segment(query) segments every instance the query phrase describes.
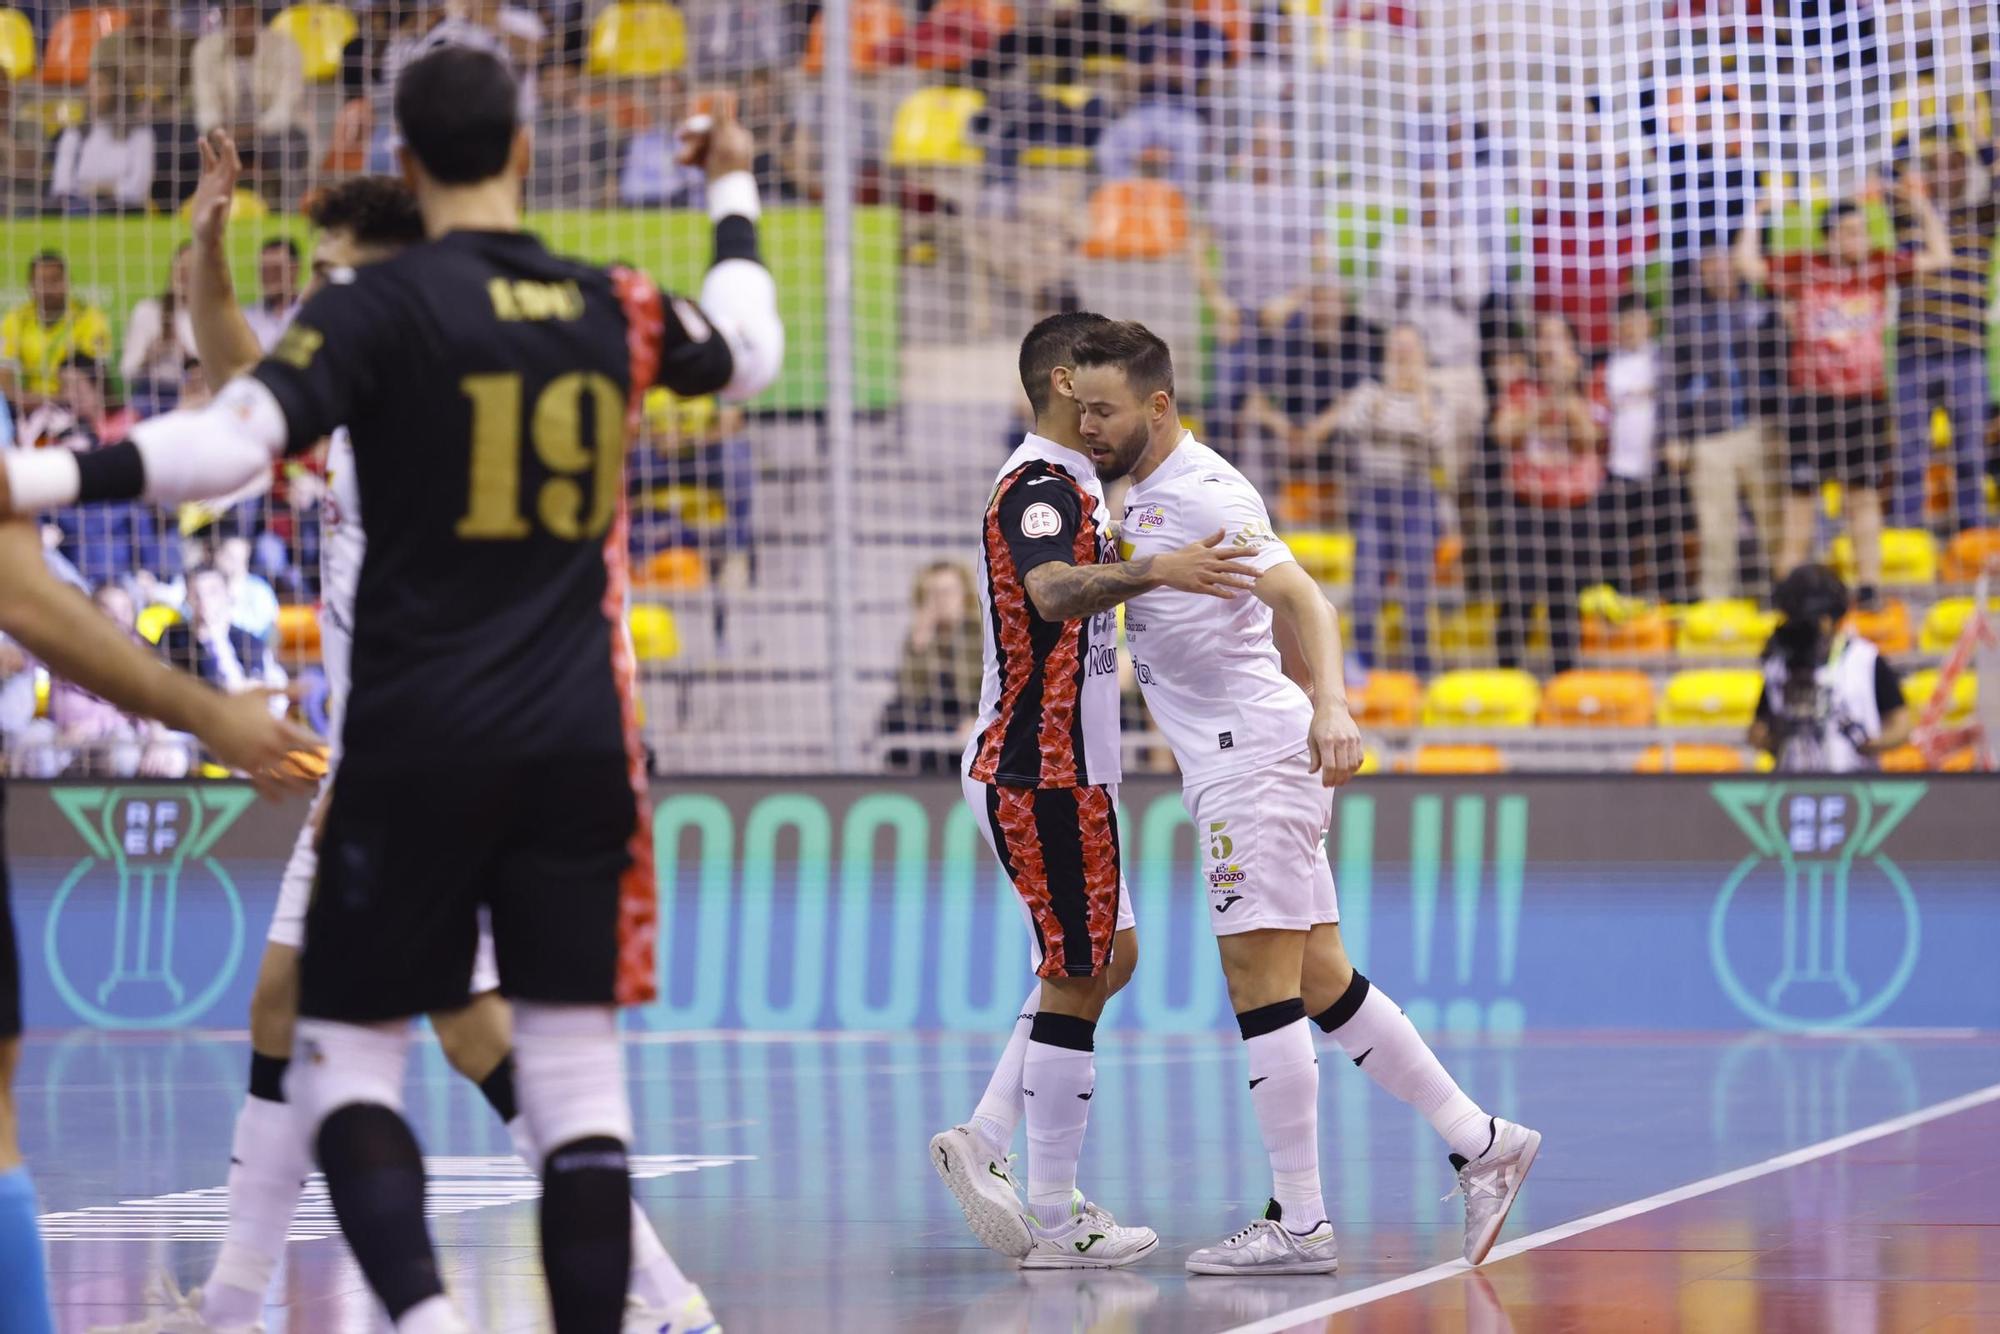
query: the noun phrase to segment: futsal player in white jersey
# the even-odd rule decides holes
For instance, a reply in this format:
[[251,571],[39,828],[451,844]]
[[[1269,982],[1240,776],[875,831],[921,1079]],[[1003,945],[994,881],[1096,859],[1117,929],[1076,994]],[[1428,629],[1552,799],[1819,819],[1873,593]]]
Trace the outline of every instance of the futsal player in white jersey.
[[[316,876],[320,812],[337,773],[342,718],[348,691],[355,596],[366,546],[351,444],[344,428],[329,437],[321,515],[321,662],[327,681],[331,752],[319,799],[300,831],[285,871],[251,1003],[252,1074],[232,1144],[227,1232],[208,1282],[184,1295],[168,1286],[169,1311],[125,1329],[166,1334],[259,1330],[261,1313],[304,1182],[313,1169],[309,1131],[286,1100],[285,1081],[292,1046],[306,915]],[[204,167],[193,210],[195,242],[190,307],[199,357],[218,385],[255,365],[264,353],[236,301],[224,246],[228,208],[239,169],[230,136],[218,130],[201,143]],[[482,1090],[532,1172],[540,1172],[540,1158],[513,1096],[510,1013],[503,999],[490,936],[481,932],[467,1007],[430,1017],[448,1061]],[[317,232],[308,296],[335,270],[377,262],[425,238],[415,199],[401,183],[382,176],[347,179],[319,194],[310,212]],[[635,1201],[627,1329],[652,1334],[721,1334],[702,1292],[681,1273]]]
[[[1539,1148],[1539,1133],[1488,1115],[1458,1088],[1402,1011],[1349,964],[1340,940],[1335,889],[1325,848],[1335,788],[1359,770],[1363,746],[1346,704],[1337,619],[1321,592],[1273,532],[1260,494],[1236,469],[1179,425],[1169,348],[1142,325],[1123,321],[1088,333],[1075,347],[1072,382],[1083,437],[1101,479],[1133,478],[1120,531],[1129,558],[1139,561],[1221,528],[1257,576],[1252,597],[1220,602],[1160,588],[1128,601],[1125,627],[1145,702],[1180,763],[1187,809],[1207,854],[1209,915],[1248,1058],[1250,1093],[1275,1183],[1264,1216],[1188,1259],[1196,1274],[1331,1273],[1337,1266],[1336,1241],[1322,1197],[1317,1146],[1318,1063],[1308,1015],[1376,1082],[1423,1113],[1446,1141],[1466,1202],[1465,1259],[1484,1260]],[[1287,659],[1309,687],[1286,674]]]

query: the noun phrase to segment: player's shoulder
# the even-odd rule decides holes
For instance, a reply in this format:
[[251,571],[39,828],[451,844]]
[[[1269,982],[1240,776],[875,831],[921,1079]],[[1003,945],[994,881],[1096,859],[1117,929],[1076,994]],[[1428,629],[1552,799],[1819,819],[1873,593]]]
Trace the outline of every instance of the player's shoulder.
[[1179,491],[1191,498],[1221,504],[1248,499],[1262,501],[1255,486],[1235,465],[1207,445],[1191,440],[1182,446],[1190,452],[1176,479]]

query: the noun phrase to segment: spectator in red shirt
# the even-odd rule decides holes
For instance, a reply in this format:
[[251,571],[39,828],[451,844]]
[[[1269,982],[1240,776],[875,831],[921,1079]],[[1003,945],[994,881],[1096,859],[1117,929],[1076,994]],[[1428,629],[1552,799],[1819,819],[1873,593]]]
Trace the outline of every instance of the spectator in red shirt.
[[1811,545],[1816,496],[1823,481],[1839,481],[1845,489],[1844,509],[1856,553],[1859,604],[1865,608],[1875,605],[1881,578],[1882,480],[1892,457],[1884,346],[1893,286],[1954,262],[1946,229],[1917,175],[1899,180],[1895,191],[1920,222],[1925,247],[1913,253],[1875,246],[1860,205],[1848,200],[1830,206],[1821,219],[1822,249],[1766,259],[1762,236],[1763,204],[1753,205],[1735,245],[1736,268],[1747,281],[1764,284],[1782,301],[1791,335],[1791,395],[1788,413],[1787,494],[1776,574],[1781,577],[1805,562]]

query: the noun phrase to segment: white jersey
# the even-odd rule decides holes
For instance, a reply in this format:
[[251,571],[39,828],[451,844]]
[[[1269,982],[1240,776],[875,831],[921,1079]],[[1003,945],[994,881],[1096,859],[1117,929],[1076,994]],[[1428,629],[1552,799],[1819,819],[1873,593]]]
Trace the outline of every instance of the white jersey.
[[[1159,588],[1126,603],[1125,628],[1145,702],[1176,756],[1185,786],[1254,770],[1305,751],[1314,710],[1307,694],[1284,674],[1274,640],[1272,610],[1247,591],[1229,600]],[[1245,570],[1259,573],[1294,558],[1272,531],[1264,501],[1244,476],[1213,450],[1186,434],[1159,469],[1129,490],[1120,538],[1130,558],[1161,554],[1224,531],[1224,542],[1257,552],[1241,563]]]
[[330,435],[326,464],[328,491],[321,508],[321,589],[320,610],[322,667],[328,683],[328,715],[332,744],[338,749],[344,709],[351,679],[351,653],[355,600],[366,542],[362,521],[354,452],[348,432],[343,426]]
[[1031,433],[1006,461],[997,478],[982,524],[977,585],[983,631],[983,677],[977,729],[965,755],[963,772],[976,781],[1005,787],[1068,788],[1114,784],[1121,778],[1116,612],[1061,622],[1043,620],[1026,594],[1026,575],[1043,563],[1086,565],[1116,561],[1102,487],[1087,456]]

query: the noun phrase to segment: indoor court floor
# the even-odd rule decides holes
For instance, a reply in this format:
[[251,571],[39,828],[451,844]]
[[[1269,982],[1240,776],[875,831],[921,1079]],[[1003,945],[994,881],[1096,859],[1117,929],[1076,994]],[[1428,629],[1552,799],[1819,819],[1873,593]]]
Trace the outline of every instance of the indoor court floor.
[[[2000,1036],[1941,1033],[1810,1035],[1570,1034],[1441,1041],[1440,1054],[1475,1099],[1545,1132],[1543,1151],[1493,1260],[1474,1273],[1457,1260],[1463,1214],[1442,1148],[1427,1126],[1324,1045],[1321,1126],[1326,1194],[1342,1244],[1338,1278],[1189,1279],[1182,1260],[1261,1208],[1269,1184],[1234,1036],[1161,1037],[1105,1034],[1082,1180],[1094,1200],[1162,1234],[1159,1252],[1125,1271],[1023,1274],[973,1241],[926,1160],[929,1135],[967,1116],[1000,1048],[997,1036],[637,1034],[629,1059],[639,1134],[635,1189],[684,1267],[704,1285],[730,1334],[864,1330],[1052,1334],[1245,1334],[1294,1329],[1448,1331],[1646,1330],[1879,1332],[2000,1330]],[[228,1144],[248,1061],[243,1034],[78,1034],[29,1040],[19,1091],[64,1334],[143,1315],[150,1278],[164,1268],[185,1287],[203,1278],[220,1234]],[[409,1107],[431,1161],[433,1227],[454,1293],[482,1330],[545,1330],[535,1239],[535,1192],[484,1104],[426,1042],[413,1068]],[[265,1323],[272,1332],[385,1330],[315,1182],[309,1188]]]

